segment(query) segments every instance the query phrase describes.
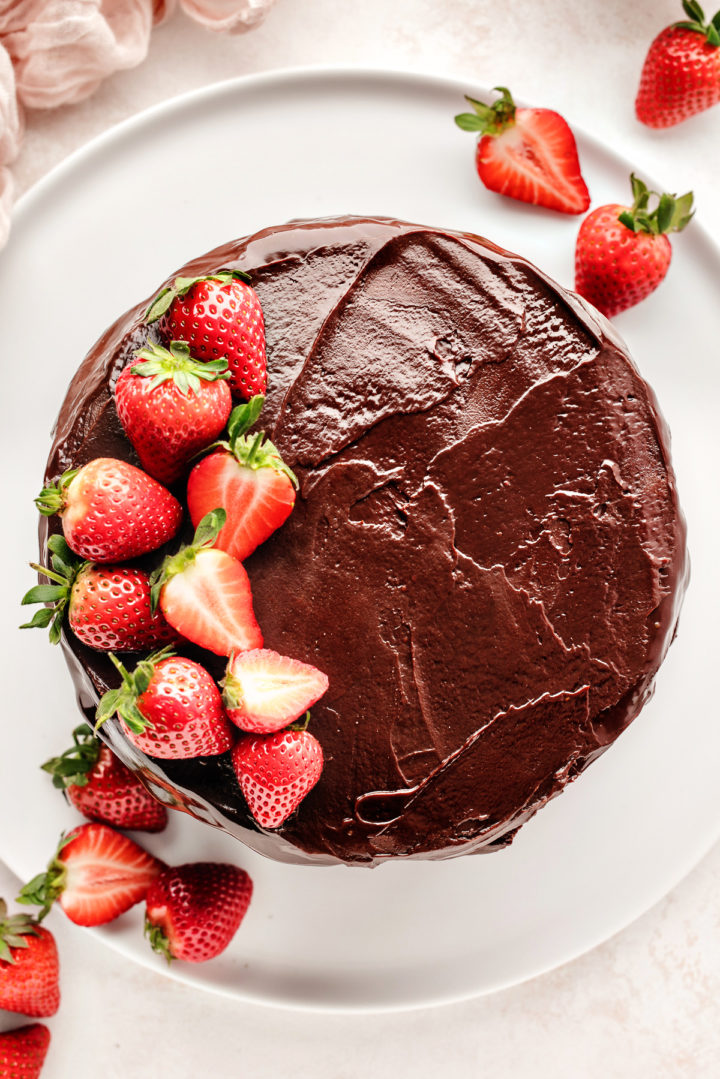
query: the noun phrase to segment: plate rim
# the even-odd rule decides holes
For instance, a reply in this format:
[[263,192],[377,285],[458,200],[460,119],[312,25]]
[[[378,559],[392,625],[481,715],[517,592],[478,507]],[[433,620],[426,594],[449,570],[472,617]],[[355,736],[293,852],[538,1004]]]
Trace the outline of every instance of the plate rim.
[[[14,203],[12,214],[11,246],[16,231],[33,211],[34,205],[58,184],[128,136],[139,135],[163,118],[180,117],[187,108],[202,107],[213,99],[298,81],[309,84],[335,80],[345,80],[358,83],[383,81],[409,89],[413,86],[457,91],[460,96],[469,89],[477,93],[488,93],[488,89],[469,77],[447,75],[408,68],[343,64],[339,65],[312,64],[288,66],[229,78],[181,92],[135,113],[112,125],[75,149],[29,187]],[[456,1004],[486,996],[530,981],[570,963],[614,938],[654,908],[692,872],[720,841],[720,813],[714,828],[683,860],[671,878],[649,902],[644,899],[629,917],[625,914],[614,928],[599,931],[581,945],[572,947],[551,963],[542,962],[525,973],[495,980],[491,986],[445,993],[432,999],[379,1003],[311,1003],[243,992],[242,987],[237,988],[205,982],[191,970],[162,967],[155,963],[151,953],[137,953],[107,930],[94,931],[92,935],[119,954],[175,981],[246,1004],[319,1014],[379,1014],[414,1011]],[[609,160],[624,168],[630,163],[624,154],[572,119],[570,124],[576,136]],[[697,216],[693,222],[693,242],[701,245],[720,269],[720,244]],[[648,183],[658,187],[658,182],[650,170],[641,169]],[[3,861],[16,876],[18,871],[1,854]]]

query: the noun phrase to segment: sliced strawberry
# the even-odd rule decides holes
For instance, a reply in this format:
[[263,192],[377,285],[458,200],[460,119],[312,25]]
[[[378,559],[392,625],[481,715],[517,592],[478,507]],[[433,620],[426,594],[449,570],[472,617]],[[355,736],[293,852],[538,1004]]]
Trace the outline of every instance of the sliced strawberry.
[[272,829],[279,827],[292,813],[320,778],[323,766],[322,748],[316,738],[306,730],[289,729],[268,735],[246,735],[238,742],[232,753],[232,762],[238,781],[251,813],[261,827]]
[[279,654],[269,649],[256,649],[231,655],[225,676],[223,698],[229,718],[240,729],[256,733],[268,733],[278,731],[292,723],[305,713],[326,691],[329,683],[326,675],[312,665]]
[[512,198],[571,214],[583,213],[590,204],[589,192],[581,174],[576,143],[571,130],[564,118],[554,111],[541,108],[517,108],[507,87],[494,87],[503,95],[490,106],[466,96],[474,111],[456,116],[455,121],[462,130],[480,133],[476,155],[476,167],[483,184],[491,190]]
[[245,405],[238,406],[232,413],[228,427],[228,440],[218,444],[217,450],[194,466],[188,481],[187,492],[188,511],[195,526],[210,512],[219,507],[226,511],[226,521],[215,542],[215,546],[226,551],[239,561],[243,561],[287,519],[294,505],[296,478],[284,463],[274,445],[260,432],[254,435],[245,434],[260,414],[264,398],[257,396]]
[[42,1023],[35,1023],[0,1033],[0,1075],[6,1079],[39,1079],[50,1042],[51,1036],[49,1029]]
[[216,755],[226,752],[232,744],[232,729],[227,719],[219,690],[211,676],[199,663],[173,654],[169,648],[140,661],[133,673],[128,672],[111,652],[110,657],[122,676],[122,687],[107,692],[101,699],[96,713],[98,726],[117,713],[127,736],[144,752],[161,759],[184,759]]
[[40,917],[44,917],[56,899],[70,919],[76,924],[93,927],[111,921],[145,898],[148,888],[165,866],[130,839],[101,823],[88,823],[74,829],[60,841],[57,851],[46,872],[37,876],[22,889],[19,901],[43,907]]
[[167,825],[167,809],[155,799],[131,770],[107,746],[94,736],[91,728],[86,724],[82,724],[73,731],[73,746],[58,757],[49,760],[41,767],[53,777],[53,785],[66,793],[69,800],[86,818],[121,828],[154,832],[162,831]]
[[105,563],[129,559],[159,548],[177,533],[182,517],[182,508],[177,500],[162,486],[144,472],[125,461],[109,458],[96,458],[81,468],[63,473],[58,482],[43,489],[35,502],[40,512],[47,516],[61,514],[64,537],[71,550],[86,560]]
[[191,863],[166,869],[152,884],[147,896],[145,930],[152,947],[169,961],[176,959],[192,962],[203,962],[217,956],[228,946],[245,915],[251,899],[253,887],[251,878],[245,871],[233,865],[220,863]]
[[222,550],[211,547],[226,519],[225,510],[219,509],[203,517],[197,528],[193,543],[167,559],[152,578],[153,602],[159,606],[168,622],[186,639],[218,655],[228,656],[235,651],[263,647],[262,635],[254,615],[249,578],[241,563]]

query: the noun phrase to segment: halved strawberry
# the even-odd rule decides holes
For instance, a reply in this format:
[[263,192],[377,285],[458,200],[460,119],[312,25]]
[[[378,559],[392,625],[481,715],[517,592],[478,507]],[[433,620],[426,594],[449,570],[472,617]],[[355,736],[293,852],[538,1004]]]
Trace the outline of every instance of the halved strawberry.
[[110,749],[95,736],[88,724],[82,724],[73,730],[73,746],[60,755],[45,762],[41,767],[52,776],[54,786],[65,793],[70,802],[87,818],[121,828],[154,832],[162,831],[167,825],[167,811],[164,805],[152,796],[137,777]]
[[502,96],[490,106],[466,96],[474,111],[456,116],[455,121],[459,128],[480,134],[476,154],[476,165],[479,177],[487,188],[506,196],[566,213],[575,214],[584,212],[590,204],[590,195],[581,174],[576,143],[571,130],[564,118],[554,111],[542,108],[517,108],[509,91],[506,87],[494,87]]
[[267,649],[256,649],[237,653],[230,657],[224,681],[223,699],[230,719],[240,729],[256,733],[268,733],[278,731],[292,723],[305,713],[326,691],[329,685],[327,675],[311,665]]
[[169,648],[143,659],[130,674],[111,652],[109,656],[122,676],[122,686],[104,693],[96,712],[98,726],[117,713],[128,738],[144,752],[161,759],[181,759],[218,755],[228,750],[232,743],[232,729],[225,714],[219,689],[208,672],[197,662],[174,655]]
[[226,511],[226,521],[215,542],[215,546],[226,551],[239,561],[243,561],[287,519],[294,505],[297,481],[291,470],[284,464],[276,447],[260,432],[253,435],[246,434],[258,417],[264,401],[263,396],[255,396],[247,404],[239,406],[232,413],[228,426],[228,440],[217,444],[215,451],[195,465],[188,479],[187,494],[188,510],[195,527],[208,512],[220,507]]
[[232,762],[238,781],[251,813],[261,827],[272,829],[279,827],[291,814],[320,778],[323,766],[322,748],[316,738],[306,730],[290,728],[270,735],[247,735],[241,738],[232,752]]
[[29,565],[54,583],[34,586],[23,597],[21,604],[51,604],[36,611],[31,621],[19,628],[49,627],[51,644],[59,643],[65,612],[71,630],[87,647],[100,651],[145,651],[177,640],[178,635],[159,612],[151,610],[149,573],[134,567],[97,565],[76,558],[61,535],[52,535],[47,544],[51,559],[51,568],[33,563]]
[[97,458],[80,468],[65,472],[56,483],[44,488],[35,500],[40,513],[47,516],[61,514],[64,537],[71,550],[82,557],[92,561],[105,563],[129,559],[159,548],[177,533],[182,517],[182,506],[163,486],[139,469],[124,461],[110,458]]
[[170,961],[176,959],[192,962],[204,962],[219,954],[228,946],[246,913],[252,894],[252,880],[244,870],[228,863],[198,862],[167,868],[153,883],[147,894],[145,931],[154,950]]
[[199,523],[192,544],[183,548],[176,554],[168,557],[151,579],[154,606],[159,606],[168,622],[186,639],[218,655],[228,656],[235,651],[263,647],[262,635],[254,614],[249,579],[243,565],[224,551],[212,547],[226,519],[225,510],[218,509],[206,515]]
[[145,898],[148,888],[165,866],[130,839],[101,823],[87,823],[79,826],[61,839],[56,852],[45,873],[40,874],[23,887],[17,901],[42,907],[39,918],[44,917],[57,899],[66,914],[76,925],[95,926],[111,921]]

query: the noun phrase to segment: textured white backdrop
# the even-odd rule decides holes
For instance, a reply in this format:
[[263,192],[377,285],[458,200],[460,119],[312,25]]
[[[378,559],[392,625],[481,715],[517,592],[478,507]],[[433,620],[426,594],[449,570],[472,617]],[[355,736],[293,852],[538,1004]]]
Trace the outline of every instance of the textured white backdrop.
[[[48,1022],[54,1038],[43,1075],[47,1079],[135,1077],[145,1079],[171,1074],[178,1079],[294,1076],[298,1079],[385,1079],[408,1076],[426,1079],[445,1072],[460,1079],[490,1075],[515,1079],[628,1079],[646,1075],[659,1079],[720,1076],[720,1035],[717,1022],[720,976],[720,849],[716,849],[668,898],[618,937],[568,966],[525,985],[463,1005],[393,1016],[327,1017],[272,1011],[205,995],[126,963],[56,913],[49,916],[61,950],[63,1001],[59,1014]],[[14,167],[19,191],[26,189],[71,151],[118,121],[175,94],[225,78],[278,67],[323,63],[403,68],[458,75],[486,85],[508,84],[519,99],[555,108],[665,181],[671,191],[695,190],[702,220],[720,242],[720,205],[712,205],[720,176],[720,107],[668,132],[652,133],[634,121],[632,103],[645,50],[653,34],[680,15],[676,0],[598,0],[572,5],[556,0],[506,0],[505,6],[483,0],[280,0],[260,28],[241,38],[214,37],[179,15],[155,32],[148,63],[110,79],[94,97],[74,107],[30,114],[23,154]],[[0,895],[14,896],[18,884],[0,867]],[[15,1023],[0,1012],[0,1027]]]

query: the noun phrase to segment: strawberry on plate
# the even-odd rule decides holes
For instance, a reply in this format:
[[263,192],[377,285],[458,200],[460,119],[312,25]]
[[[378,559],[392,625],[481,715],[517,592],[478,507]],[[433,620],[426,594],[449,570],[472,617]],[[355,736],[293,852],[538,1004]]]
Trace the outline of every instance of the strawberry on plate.
[[131,839],[103,824],[88,823],[79,826],[61,838],[56,852],[47,869],[24,886],[18,898],[19,902],[42,907],[39,918],[43,918],[57,899],[66,915],[77,925],[96,926],[113,920],[144,899],[151,883],[164,867],[163,863],[152,856]]
[[116,714],[128,738],[144,752],[151,756],[163,759],[184,759],[221,754],[229,749],[232,743],[231,727],[226,716],[219,689],[208,672],[199,663],[176,655],[167,648],[142,660],[131,674],[111,652],[110,657],[122,676],[120,688],[107,691],[100,700],[96,713],[98,726]]
[[258,394],[264,394],[267,386],[264,322],[261,304],[248,275],[240,271],[223,269],[212,275],[193,278],[177,278],[173,285],[161,290],[146,313],[146,323],[159,322],[159,329],[165,341],[185,341],[196,359],[210,361],[223,358],[227,360],[231,376],[230,383],[234,394],[246,400]]
[[123,561],[157,549],[174,536],[178,530],[182,519],[182,506],[163,486],[139,469],[124,461],[110,458],[97,458],[80,468],[66,471],[56,483],[44,488],[35,500],[40,513],[46,516],[61,514],[64,536],[71,550],[85,559],[103,563]]
[[227,381],[229,374],[225,358],[204,363],[192,358],[185,342],[172,342],[168,349],[153,343],[138,351],[121,373],[115,387],[115,400],[118,416],[129,439],[136,451],[143,469],[163,484],[172,484],[184,474],[194,456],[213,442],[224,429],[232,408],[232,397]]
[[261,827],[271,829],[279,827],[294,811],[320,778],[323,766],[322,748],[316,738],[305,729],[288,729],[268,735],[247,735],[241,738],[232,752],[233,767],[250,812]]
[[119,828],[155,832],[163,830],[167,824],[167,809],[153,797],[135,775],[93,732],[87,724],[82,724],[73,730],[73,746],[60,755],[45,762],[41,767],[53,777],[53,786],[65,792],[72,805],[87,818]]
[[29,590],[22,599],[22,604],[50,604],[36,611],[31,621],[20,628],[50,627],[50,640],[54,645],[60,641],[63,619],[67,612],[69,627],[78,639],[89,648],[100,651],[145,651],[177,640],[178,636],[159,611],[151,611],[150,582],[149,575],[140,569],[124,566],[97,565],[76,558],[61,535],[52,535],[47,543],[52,568],[31,563],[31,567],[54,583],[37,585]]
[[244,870],[230,864],[206,862],[198,862],[167,868],[152,884],[147,894],[145,930],[153,949],[170,961],[176,959],[192,962],[203,962],[217,956],[228,946],[244,917],[252,896],[252,880]]
[[293,473],[283,462],[277,449],[260,431],[252,436],[246,433],[259,416],[264,400],[263,396],[255,396],[249,403],[236,407],[229,420],[227,441],[218,443],[213,452],[195,465],[189,476],[187,490],[188,509],[194,526],[208,513],[219,507],[226,511],[226,522],[216,539],[215,546],[226,551],[239,561],[243,561],[287,519],[294,506],[297,481]]
[[516,107],[509,90],[504,87],[494,87],[502,96],[490,105],[465,96],[474,111],[457,115],[454,122],[463,130],[478,133],[479,137],[476,152],[476,168],[481,181],[490,190],[515,199],[570,214],[582,213],[590,206],[590,197],[581,173],[575,139],[567,122],[556,112],[548,109]]
[[[641,180],[631,174],[633,203],[630,207],[614,204],[598,207],[582,222],[576,242],[575,267],[575,290],[607,316],[610,317],[638,303],[655,290],[665,277],[671,261],[672,249],[667,233],[682,230],[693,216],[692,191],[680,197],[652,192]],[[658,200],[653,210],[649,210],[649,200],[655,194]]]
[[658,129],[676,125],[720,102],[720,10],[708,23],[698,0],[683,0],[683,9],[688,18],[663,29],[650,45],[643,67],[635,105],[636,117],[647,126]]
[[49,1029],[42,1023],[35,1023],[0,1033],[0,1075],[5,1079],[37,1079],[40,1075],[50,1042],[51,1037]]
[[6,903],[0,898],[0,1010],[16,1012],[33,1017],[48,1017],[56,1014],[60,1002],[58,953],[53,935],[34,918],[25,913],[8,916]]
[[237,653],[230,657],[223,684],[223,698],[229,719],[242,730],[255,733],[270,733],[280,730],[299,719],[328,689],[328,679],[325,674],[310,664],[282,655],[269,649],[256,649]]
[[154,607],[159,607],[168,623],[188,640],[209,651],[226,657],[235,651],[263,647],[262,635],[254,615],[249,578],[242,564],[226,552],[212,547],[227,517],[223,509],[218,509],[204,516],[197,527],[192,544],[184,547],[176,554],[168,556],[151,578],[151,591]]

